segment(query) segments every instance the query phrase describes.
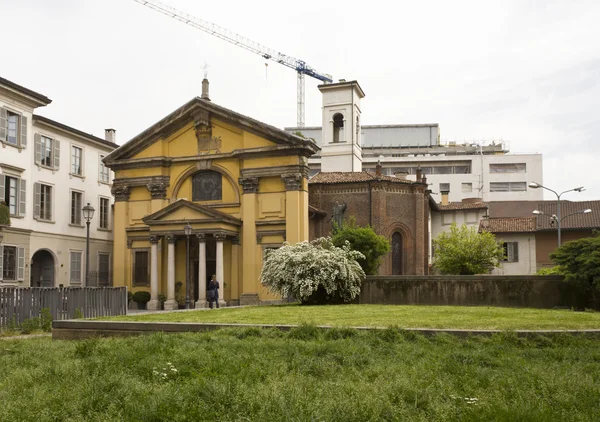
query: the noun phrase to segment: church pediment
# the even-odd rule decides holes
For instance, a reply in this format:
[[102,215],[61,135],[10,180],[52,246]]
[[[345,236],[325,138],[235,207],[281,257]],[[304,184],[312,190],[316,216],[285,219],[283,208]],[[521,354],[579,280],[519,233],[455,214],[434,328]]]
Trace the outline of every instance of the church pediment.
[[201,205],[182,199],[180,199],[164,208],[143,218],[143,222],[149,226],[158,225],[183,224],[187,222],[194,223],[223,223],[237,226],[241,226],[242,222],[241,220],[228,214],[222,212],[206,206]]
[[[218,105],[208,100],[196,97],[150,127],[108,155],[103,161],[110,167],[115,167],[127,160],[140,160],[135,158],[137,154],[147,149],[156,142],[169,136],[193,122],[195,135],[198,140],[198,155],[217,154],[222,152],[221,146],[222,140],[217,137],[212,136],[211,129],[212,125],[211,120],[215,118],[235,128],[257,135],[261,138],[273,143],[272,148],[290,147],[303,150],[306,156],[311,155],[318,151],[319,147],[311,140],[300,137]],[[155,159],[169,159],[160,154],[150,154]]]

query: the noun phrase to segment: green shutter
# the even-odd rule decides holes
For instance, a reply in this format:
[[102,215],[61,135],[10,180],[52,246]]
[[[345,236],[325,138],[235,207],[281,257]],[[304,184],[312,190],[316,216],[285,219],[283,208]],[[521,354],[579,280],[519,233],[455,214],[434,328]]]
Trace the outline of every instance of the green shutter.
[[518,262],[519,260],[519,256],[518,249],[519,243],[517,242],[513,242],[513,260],[514,262]]
[[54,167],[57,171],[58,170],[60,166],[60,141],[56,139],[53,139],[53,151],[54,149],[53,156],[53,161]]
[[0,201],[4,201],[5,197],[5,181],[6,179],[4,175],[0,175]]
[[20,181],[19,203],[19,207],[18,214],[20,217],[24,217],[26,213],[26,180],[22,179]]
[[39,218],[40,216],[41,191],[41,187],[40,183],[34,183],[34,218]]
[[24,279],[24,271],[25,253],[25,249],[22,247],[18,247],[17,250],[18,253],[17,258],[17,267],[18,265],[17,280],[19,281],[23,281]]
[[0,282],[3,278],[3,247],[4,246],[0,245]]
[[21,144],[20,142],[21,147],[25,148],[27,145],[27,122],[28,120],[26,116],[21,115]]
[[5,108],[0,108],[0,142],[4,142],[6,141],[7,133],[7,112]]
[[42,155],[41,146],[41,136],[39,133],[35,133],[34,136],[34,146],[35,154],[34,152],[35,159],[35,163],[39,165],[40,163],[41,165],[41,153]]

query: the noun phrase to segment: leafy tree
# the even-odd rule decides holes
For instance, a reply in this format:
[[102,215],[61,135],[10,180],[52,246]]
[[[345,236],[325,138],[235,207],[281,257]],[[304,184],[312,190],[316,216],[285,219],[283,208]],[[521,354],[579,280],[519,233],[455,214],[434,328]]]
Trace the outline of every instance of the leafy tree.
[[305,303],[323,303],[348,302],[355,298],[360,292],[361,285],[366,275],[356,260],[364,257],[361,253],[353,250],[346,243],[342,248],[334,246],[330,238],[321,238],[308,242],[302,242],[292,245],[286,243],[278,249],[265,250],[265,259],[261,273],[261,283],[272,291],[286,297],[292,296]]
[[0,225],[5,225],[9,226],[11,224],[10,219],[10,213],[9,208],[5,203],[4,201],[0,201]]
[[497,242],[493,234],[485,231],[478,233],[475,227],[468,227],[463,224],[460,228],[453,222],[449,232],[443,232],[433,241],[435,261],[435,267],[439,269],[442,274],[463,275],[471,275],[484,273],[488,273],[494,268],[500,265],[499,261],[504,258],[504,250],[501,244]]
[[362,227],[356,224],[355,218],[351,218],[344,222],[341,228],[337,228],[332,237],[333,244],[338,247],[343,247],[347,241],[351,248],[361,253],[365,257],[357,260],[366,275],[373,275],[377,274],[383,256],[389,252],[390,248],[390,243],[385,237],[377,234],[370,226]]
[[579,295],[578,300],[578,306],[582,307],[592,305],[600,296],[600,235],[595,232],[593,237],[583,238],[576,240],[567,242],[562,245],[554,252],[550,254],[550,257],[559,268],[560,273],[565,276],[565,281],[577,287]]

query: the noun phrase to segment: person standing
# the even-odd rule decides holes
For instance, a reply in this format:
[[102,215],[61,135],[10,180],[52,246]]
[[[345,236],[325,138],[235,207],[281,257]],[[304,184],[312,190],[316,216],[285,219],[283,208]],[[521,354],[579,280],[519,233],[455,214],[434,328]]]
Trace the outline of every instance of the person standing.
[[213,300],[216,304],[216,308],[219,308],[219,283],[216,279],[216,275],[212,275],[208,288],[208,294],[209,308],[212,309],[213,307]]

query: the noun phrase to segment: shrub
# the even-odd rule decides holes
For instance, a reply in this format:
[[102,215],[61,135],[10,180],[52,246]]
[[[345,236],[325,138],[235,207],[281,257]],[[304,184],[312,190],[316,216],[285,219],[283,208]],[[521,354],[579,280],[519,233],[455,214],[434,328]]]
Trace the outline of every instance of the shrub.
[[10,215],[9,208],[4,201],[0,201],[0,225],[5,225],[10,226],[11,222],[10,219]]
[[137,303],[145,303],[149,302],[151,298],[151,294],[149,292],[145,291],[138,291],[133,294],[132,299],[134,301]]
[[52,323],[53,319],[49,308],[44,308],[41,310],[40,321],[41,329],[46,332],[51,332],[52,330]]
[[338,229],[332,237],[333,244],[338,247],[343,247],[348,241],[351,248],[362,253],[365,257],[356,259],[367,276],[377,274],[383,256],[389,252],[390,248],[390,243],[385,237],[377,234],[370,226],[362,227],[357,225],[355,220],[352,216],[348,221],[344,222],[341,228]]
[[39,317],[34,317],[32,318],[28,318],[26,319],[21,323],[19,327],[20,331],[24,334],[28,334],[41,330],[41,321]]
[[496,240],[494,235],[485,231],[478,233],[475,227],[468,228],[464,223],[460,228],[453,222],[449,232],[443,232],[433,241],[435,261],[435,266],[442,274],[457,275],[471,275],[484,273],[488,273],[494,268],[500,265],[499,261],[504,257],[504,249]]
[[309,242],[301,242],[294,245],[285,244],[279,249],[266,251],[264,264],[260,276],[262,284],[272,291],[286,297],[292,296],[305,303],[315,303],[348,302],[355,298],[360,292],[361,285],[366,275],[356,260],[365,256],[359,252],[353,251],[347,242],[342,248],[334,246],[330,238],[320,238]]
[[536,275],[558,275],[562,274],[560,268],[561,267],[555,266],[553,267],[546,267],[540,268],[536,271]]

